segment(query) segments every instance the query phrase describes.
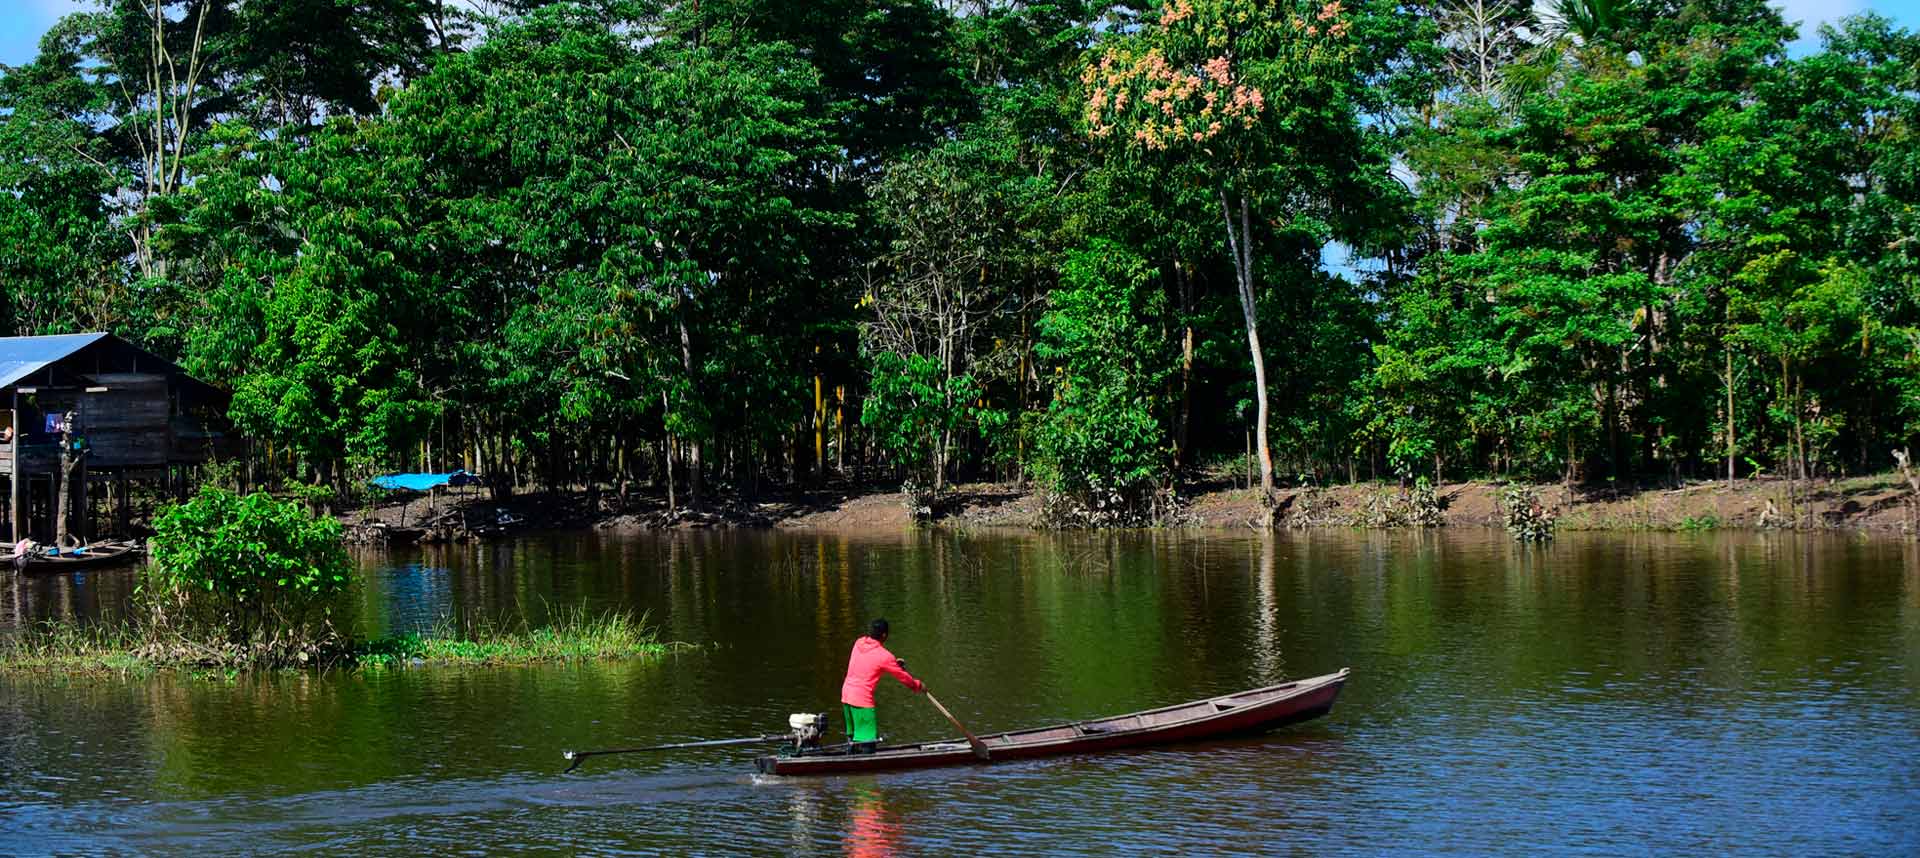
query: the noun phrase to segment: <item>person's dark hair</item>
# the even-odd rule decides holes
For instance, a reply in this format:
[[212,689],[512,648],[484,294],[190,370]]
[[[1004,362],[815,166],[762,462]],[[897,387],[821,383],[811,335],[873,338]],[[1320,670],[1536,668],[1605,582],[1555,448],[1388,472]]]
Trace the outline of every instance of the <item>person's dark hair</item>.
[[870,625],[869,636],[877,640],[884,640],[888,635],[890,627],[888,621],[883,618],[877,618],[872,621]]

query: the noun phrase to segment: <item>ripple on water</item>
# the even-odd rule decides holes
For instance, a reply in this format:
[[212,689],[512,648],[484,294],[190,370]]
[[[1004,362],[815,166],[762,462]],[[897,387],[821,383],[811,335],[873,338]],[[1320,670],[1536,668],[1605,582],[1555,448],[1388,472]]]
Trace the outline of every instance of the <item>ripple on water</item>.
[[[1421,535],[957,535],[716,534],[550,539],[392,559],[367,571],[367,619],[381,629],[429,628],[447,616],[498,616],[575,604],[647,611],[677,639],[718,645],[669,660],[502,670],[412,670],[379,675],[0,684],[0,854],[577,854],[610,855],[1617,854],[1920,855],[1920,688],[1920,594],[1898,547],[1779,539],[1566,536],[1547,547],[1521,551],[1494,534],[1463,531]],[[694,751],[598,760],[563,778],[558,750],[754,734],[779,728],[788,712],[832,707],[851,636],[874,614],[894,620],[893,646],[977,732],[1124,712],[1350,665],[1355,675],[1332,716],[1267,736],[1172,749],[863,777],[795,779],[751,775],[750,751]],[[882,730],[901,738],[944,737],[952,730],[916,698],[892,687],[881,690]]]

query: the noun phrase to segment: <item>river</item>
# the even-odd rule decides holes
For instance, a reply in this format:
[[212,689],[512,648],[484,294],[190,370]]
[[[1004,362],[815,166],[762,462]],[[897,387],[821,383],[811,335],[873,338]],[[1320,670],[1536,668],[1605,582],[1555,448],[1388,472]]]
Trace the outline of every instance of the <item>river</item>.
[[[126,679],[0,678],[0,855],[449,854],[726,855],[1543,854],[1908,855],[1920,853],[1920,551],[1902,542],[1831,536],[1565,534],[1547,547],[1519,547],[1494,531],[1421,533],[685,533],[630,537],[558,535],[441,551],[365,555],[364,630],[426,630],[478,618],[539,620],[561,607],[633,608],[696,648],[660,660],[518,668]],[[706,749],[598,759],[563,777],[560,750],[779,732],[789,712],[833,710],[849,644],[874,615],[892,620],[891,647],[975,733],[1131,711],[1351,667],[1352,680],[1330,716],[1256,738],[1116,754],[858,777],[789,780],[751,775],[752,749]],[[6,581],[0,627],[34,617],[110,615],[128,598],[130,571]],[[893,739],[946,738],[953,731],[927,702],[892,684],[879,691],[881,731]]]

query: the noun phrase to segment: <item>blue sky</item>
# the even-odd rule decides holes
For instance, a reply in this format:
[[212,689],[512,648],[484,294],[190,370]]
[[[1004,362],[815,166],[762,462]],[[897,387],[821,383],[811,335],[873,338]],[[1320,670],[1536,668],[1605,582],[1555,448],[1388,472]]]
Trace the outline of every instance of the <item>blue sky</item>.
[[[30,61],[36,52],[39,38],[59,17],[83,6],[82,0],[0,0],[0,65],[17,65]],[[1810,39],[1814,24],[1856,12],[1873,10],[1889,16],[1908,29],[1920,28],[1920,0],[1787,0],[1776,4],[1785,8],[1788,18],[1809,23],[1803,29],[1803,40]]]

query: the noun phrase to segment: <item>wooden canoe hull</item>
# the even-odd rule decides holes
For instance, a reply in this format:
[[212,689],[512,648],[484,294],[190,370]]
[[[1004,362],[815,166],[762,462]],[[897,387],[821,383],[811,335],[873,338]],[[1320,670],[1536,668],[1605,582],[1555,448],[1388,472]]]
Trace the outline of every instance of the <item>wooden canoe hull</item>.
[[[51,556],[45,555],[32,557],[24,570],[27,574],[60,573],[112,566],[132,561],[140,556],[141,552],[137,545],[130,543],[112,543],[93,546],[87,554]],[[11,570],[15,568],[14,556],[9,552],[0,554],[0,569]]]
[[[1350,671],[1343,669],[1337,673],[1143,712],[1045,728],[980,736],[994,762],[1106,751],[1251,734],[1314,718],[1329,713]],[[870,754],[829,753],[793,756],[765,756],[755,760],[759,772],[781,775],[830,775],[980,763],[964,739],[877,748]]]

